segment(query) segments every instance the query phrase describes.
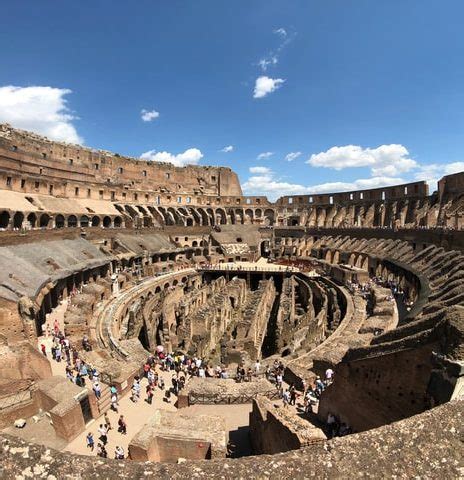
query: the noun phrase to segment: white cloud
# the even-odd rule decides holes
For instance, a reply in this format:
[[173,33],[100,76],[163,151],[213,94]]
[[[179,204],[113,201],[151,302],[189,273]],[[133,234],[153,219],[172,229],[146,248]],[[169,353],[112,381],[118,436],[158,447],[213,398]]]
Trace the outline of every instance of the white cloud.
[[268,152],[263,152],[258,155],[257,158],[259,160],[267,159],[271,157],[274,153],[275,152],[266,151]]
[[404,179],[393,177],[376,177],[364,179],[359,179],[352,182],[331,182],[309,186],[287,182],[280,178],[271,170],[265,167],[251,167],[249,172],[253,174],[243,185],[244,194],[257,195],[266,195],[272,201],[281,196],[288,195],[330,193],[377,188],[405,183]]
[[288,153],[285,157],[285,160],[289,162],[293,161],[302,155],[302,152],[298,151],[296,152],[292,152]]
[[144,153],[140,156],[141,159],[146,160],[160,162],[167,162],[172,164],[178,167],[182,167],[188,165],[197,165],[203,156],[202,152],[196,148],[189,148],[185,152],[175,155],[165,151],[161,152],[156,152],[156,150],[151,150]]
[[261,76],[256,79],[254,90],[253,98],[262,98],[273,92],[282,86],[285,81],[285,79],[278,78],[274,79],[266,76]]
[[151,110],[151,111],[144,109],[142,109],[141,112],[141,119],[145,122],[150,122],[159,117],[160,115],[160,113],[155,110]]
[[280,37],[281,41],[277,48],[270,51],[258,61],[258,66],[263,70],[261,71],[266,72],[269,67],[277,65],[279,61],[280,56],[283,50],[292,42],[296,35],[296,32],[289,33],[286,29],[282,28],[278,28],[273,31],[273,33]]
[[418,182],[422,180],[427,182],[431,191],[436,190],[437,186],[438,180],[444,176],[464,171],[464,162],[454,162],[446,164],[430,164],[420,165],[419,169],[415,172],[415,178]]
[[395,144],[383,145],[376,148],[363,148],[359,146],[349,145],[339,147],[335,146],[324,152],[312,155],[306,163],[316,167],[332,168],[338,170],[355,167],[370,167],[372,175],[376,177],[387,176],[392,176],[402,173],[408,172],[418,166],[417,162],[409,157],[409,152],[403,145]]
[[273,172],[267,167],[258,166],[254,166],[249,168],[250,173],[259,174],[270,174]]
[[275,30],[274,30],[273,34],[274,33],[284,38],[287,37],[287,31],[283,28],[279,28]]
[[272,66],[277,64],[278,62],[278,58],[274,56],[270,57],[266,57],[259,60],[258,64],[263,71],[264,72],[266,72],[269,66]]
[[221,152],[228,153],[233,151],[234,150],[234,146],[230,145],[229,145],[227,146],[226,146],[220,150]]
[[365,179],[359,179],[352,182],[329,182],[308,187],[308,193],[334,193],[346,191],[360,190],[378,188],[406,183],[404,179],[400,178],[379,176]]
[[77,119],[69,110],[65,96],[71,93],[71,90],[45,86],[20,87],[10,85],[0,87],[0,122],[6,122],[17,128],[29,130],[48,137],[54,140],[72,143],[83,143],[83,139],[78,134],[72,121]]

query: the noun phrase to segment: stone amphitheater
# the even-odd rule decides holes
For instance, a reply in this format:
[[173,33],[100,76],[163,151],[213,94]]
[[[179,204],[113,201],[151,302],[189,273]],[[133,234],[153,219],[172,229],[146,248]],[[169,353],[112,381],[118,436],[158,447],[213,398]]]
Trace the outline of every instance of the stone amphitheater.
[[[464,478],[464,172],[443,177],[430,195],[426,181],[370,190],[283,197],[272,203],[266,197],[244,196],[237,176],[229,167],[175,166],[143,161],[100,150],[56,142],[4,124],[0,126],[0,398],[1,478],[217,478]],[[221,376],[190,376],[170,404],[155,396],[155,404],[130,405],[131,386],[144,371],[148,356],[162,352],[200,361],[210,369],[220,366]],[[118,394],[122,407],[139,422],[136,431],[129,422],[126,460],[103,459],[81,450],[77,444],[101,422],[111,403],[110,385]],[[84,387],[65,379],[63,365],[51,359],[48,342],[55,326],[72,346],[72,355],[98,372],[102,395],[95,395],[90,378]],[[307,388],[332,372],[311,409],[302,407]],[[295,407],[282,400],[282,391],[291,386],[299,395]],[[275,386],[271,373],[274,365],[283,365],[283,387]],[[335,435],[330,417],[346,427],[346,434]],[[247,373],[243,382],[233,376],[242,367]]]

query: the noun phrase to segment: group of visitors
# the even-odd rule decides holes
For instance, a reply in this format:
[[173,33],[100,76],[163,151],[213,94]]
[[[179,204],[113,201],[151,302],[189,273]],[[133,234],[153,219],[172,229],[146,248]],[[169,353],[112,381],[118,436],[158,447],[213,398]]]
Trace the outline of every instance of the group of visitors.
[[[106,448],[109,433],[112,428],[107,412],[104,416],[105,423],[100,424],[98,430],[99,435],[96,455],[102,458],[108,458],[108,453]],[[118,422],[118,432],[122,434],[127,434],[127,426],[123,415],[120,415]],[[90,431],[86,436],[86,444],[88,449],[93,452],[95,448],[95,442],[93,434]],[[123,447],[119,446],[115,446],[114,459],[124,459],[125,455]]]
[[239,384],[244,381],[251,382],[254,376],[258,376],[260,373],[261,365],[258,358],[252,367],[250,366],[246,369],[243,363],[238,364],[236,368],[236,380]]

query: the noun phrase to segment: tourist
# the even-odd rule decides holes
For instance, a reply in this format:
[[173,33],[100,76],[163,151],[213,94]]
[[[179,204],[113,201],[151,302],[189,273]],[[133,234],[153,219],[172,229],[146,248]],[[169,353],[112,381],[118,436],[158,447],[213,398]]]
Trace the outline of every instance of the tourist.
[[334,371],[330,368],[328,368],[325,373],[326,385],[330,385],[333,381],[333,379]]
[[335,436],[337,429],[337,422],[336,418],[333,414],[329,412],[328,414],[327,421],[327,425],[329,434],[329,438],[333,438]]
[[283,403],[283,407],[286,408],[287,408],[290,402],[290,393],[288,389],[283,393],[282,397]]
[[42,354],[46,357],[47,357],[46,351],[46,347],[45,344],[42,343],[40,346]]
[[325,388],[325,386],[320,377],[321,376],[317,376],[315,382],[316,387],[316,391],[318,396],[319,397],[324,390]]
[[171,380],[172,384],[173,392],[175,395],[178,395],[179,382],[175,375],[173,375]]
[[291,405],[295,406],[296,404],[297,392],[294,383],[292,383],[289,388],[290,398],[290,405]]
[[282,394],[283,376],[282,375],[280,372],[279,370],[275,377],[276,381],[276,387],[277,389],[280,393],[281,396]]
[[260,371],[260,367],[261,367],[259,360],[260,359],[257,359],[254,365],[254,367],[255,375],[259,375]]
[[124,459],[124,450],[122,447],[118,446],[116,446],[115,449],[115,454],[114,458],[117,459],[121,460]]
[[61,348],[59,344],[55,347],[55,359],[57,362],[61,362]]
[[165,393],[164,400],[167,403],[171,403],[171,393],[169,389],[167,389]]
[[94,382],[93,387],[93,389],[95,396],[97,399],[98,401],[101,397],[101,388],[99,382]]
[[94,441],[93,434],[90,432],[89,432],[86,437],[86,440],[87,448],[91,448],[90,449],[93,453],[94,447]]
[[125,435],[127,432],[127,426],[123,415],[120,415],[118,422],[118,432]]
[[79,374],[81,373],[77,373],[77,374],[75,378],[75,384],[80,387],[85,387],[85,379]]
[[132,401],[135,403],[137,403],[140,397],[140,393],[141,389],[139,377],[138,376],[134,378],[134,382],[132,388]]
[[152,403],[153,398],[154,394],[152,385],[148,384],[146,388],[146,393],[147,395],[146,402],[151,405]]
[[109,417],[108,412],[107,410],[104,414],[105,425],[108,432],[113,429],[112,428],[111,423]]
[[252,378],[253,372],[250,366],[247,370],[247,381],[250,382],[252,381]]
[[102,424],[99,425],[98,431],[100,435],[99,440],[104,444],[102,445],[106,445],[108,441],[107,437],[108,431],[106,427]]
[[97,456],[101,457],[102,458],[107,458],[108,456],[105,446],[101,443],[98,443],[97,448]]
[[116,394],[112,394],[111,397],[111,409],[117,413],[118,411],[118,398]]

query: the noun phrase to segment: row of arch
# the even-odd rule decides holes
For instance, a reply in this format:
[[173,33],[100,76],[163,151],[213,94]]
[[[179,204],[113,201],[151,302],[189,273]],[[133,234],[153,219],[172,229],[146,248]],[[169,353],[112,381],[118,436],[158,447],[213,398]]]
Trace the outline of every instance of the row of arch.
[[135,224],[141,227],[147,227],[160,225],[199,226],[206,226],[244,224],[260,223],[266,225],[273,225],[276,219],[276,215],[273,209],[250,208],[244,209],[234,208],[172,207],[168,207],[145,205],[124,205],[116,204],[115,207],[124,215],[130,217]]
[[37,214],[34,212],[26,213],[18,211],[13,214],[6,210],[0,212],[0,229],[20,229],[28,227],[31,228],[59,228],[88,227],[121,228],[123,225],[123,220],[121,216],[115,216],[83,215],[79,216],[72,214],[66,216],[62,214],[53,215],[46,213]]

